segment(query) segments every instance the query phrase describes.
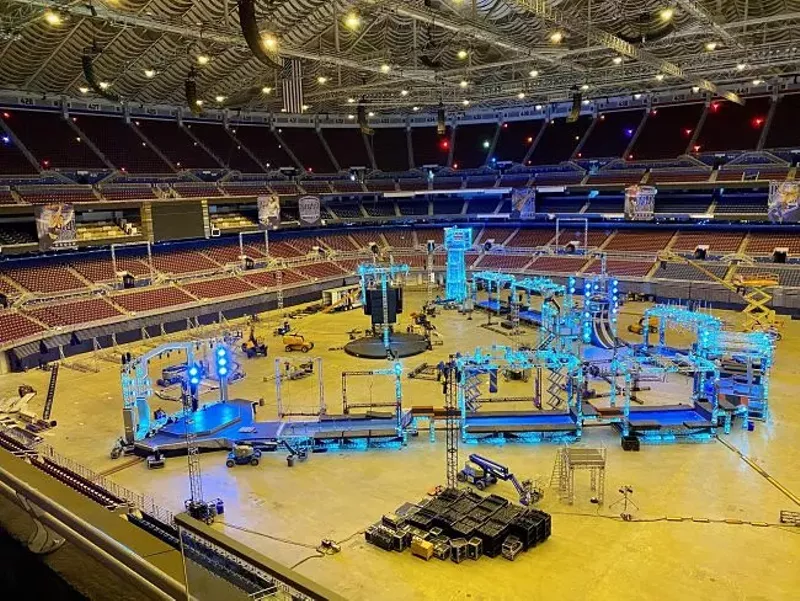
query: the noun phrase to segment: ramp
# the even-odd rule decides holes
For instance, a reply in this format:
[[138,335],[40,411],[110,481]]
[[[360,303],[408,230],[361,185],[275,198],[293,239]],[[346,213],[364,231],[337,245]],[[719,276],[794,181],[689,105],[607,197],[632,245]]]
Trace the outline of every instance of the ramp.
[[600,348],[607,349],[613,349],[617,347],[616,339],[612,334],[607,310],[593,314],[592,333],[592,344]]

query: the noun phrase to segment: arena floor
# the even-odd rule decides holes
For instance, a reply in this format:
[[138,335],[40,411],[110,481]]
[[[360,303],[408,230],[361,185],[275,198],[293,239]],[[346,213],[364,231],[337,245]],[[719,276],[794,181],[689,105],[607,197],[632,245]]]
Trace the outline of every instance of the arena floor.
[[[353,600],[391,600],[620,599],[795,599],[800,583],[800,529],[739,523],[776,524],[780,510],[799,510],[797,505],[722,443],[643,446],[640,453],[624,453],[613,430],[586,428],[582,445],[608,447],[605,507],[591,504],[588,477],[578,479],[575,505],[563,505],[550,489],[539,507],[553,514],[553,536],[512,563],[501,558],[462,563],[418,560],[409,554],[388,553],[365,543],[362,530],[406,501],[416,500],[445,479],[444,433],[432,444],[424,431],[404,449],[337,452],[317,455],[289,470],[282,453],[267,454],[259,467],[226,468],[222,453],[201,455],[205,495],[224,498],[227,512],[215,527],[282,562]],[[170,510],[180,511],[188,492],[185,458],[168,459],[165,470],[148,471],[143,462],[111,461],[107,454],[121,431],[121,401],[118,365],[97,359],[98,374],[62,369],[53,416],[60,423],[46,438],[58,450],[99,472],[118,470],[110,477],[128,488],[149,494]],[[800,323],[788,323],[778,347],[771,389],[771,420],[748,433],[737,428],[726,439],[795,495],[800,495],[800,409],[796,396],[800,367]],[[340,412],[341,370],[385,368],[386,362],[355,359],[336,349],[347,342],[347,330],[366,327],[369,317],[355,312],[306,317],[295,326],[317,345],[310,355],[323,357],[326,402],[331,413]],[[471,322],[455,312],[444,312],[434,321],[445,342],[429,353],[403,361],[408,370],[423,361],[436,362],[451,353],[493,343],[509,343],[511,339],[479,327],[487,317],[477,312]],[[231,397],[266,400],[257,419],[275,418],[275,385],[262,379],[273,374],[275,354],[283,355],[278,339],[270,335],[278,316],[266,316],[258,335],[271,347],[269,359],[243,360],[247,378],[231,387]],[[519,477],[540,477],[547,485],[557,449],[556,445],[462,446],[461,461],[470,452],[479,452],[510,466]],[[678,376],[640,395],[648,405],[690,401],[691,384]],[[389,377],[354,379],[348,397],[359,402],[393,398],[393,383]],[[404,405],[443,405],[441,387],[434,382],[403,379]],[[10,396],[23,381],[42,392],[30,407],[40,413],[48,373],[35,371],[0,377],[0,396]],[[296,411],[313,407],[317,397],[316,377],[287,383],[283,403]],[[634,488],[635,522],[621,521],[617,489],[624,484]],[[306,560],[322,538],[343,541],[341,554]],[[531,384],[501,382],[500,395],[530,395]],[[422,292],[408,292],[403,326],[425,298]],[[628,304],[621,319],[622,332],[641,315],[643,305]],[[513,498],[512,486],[499,482],[492,492]],[[177,403],[162,402],[165,411],[177,411]],[[534,329],[521,338],[534,341]],[[695,518],[677,522],[665,517]],[[706,523],[726,519],[733,523]]]

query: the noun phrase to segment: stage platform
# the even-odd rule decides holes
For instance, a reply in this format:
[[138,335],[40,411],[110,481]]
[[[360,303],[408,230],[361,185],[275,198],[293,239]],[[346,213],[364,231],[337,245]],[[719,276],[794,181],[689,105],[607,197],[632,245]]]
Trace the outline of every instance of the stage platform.
[[[641,442],[669,442],[679,438],[703,441],[712,440],[716,426],[712,420],[711,410],[698,404],[691,405],[680,404],[662,406],[630,407],[627,423],[630,433],[640,438]],[[622,421],[613,425],[621,430],[625,425]]]
[[547,440],[562,442],[577,439],[579,432],[579,426],[577,422],[577,417],[574,413],[561,411],[525,411],[491,412],[481,412],[468,413],[465,420],[464,431],[467,442],[489,442],[493,440],[528,442]]
[[[279,440],[311,447],[313,451],[331,448],[356,448],[379,447],[402,443],[403,437],[398,435],[395,414],[374,414],[330,415],[317,419],[271,421],[255,422],[251,401],[234,399],[224,403],[216,403],[203,406],[193,414],[190,427],[199,448],[205,451],[231,449],[235,443],[247,443],[255,446],[276,447]],[[135,448],[138,454],[147,455],[158,449],[169,455],[185,454],[185,434],[186,422],[182,417],[162,428],[153,435],[136,443]],[[402,414],[401,423],[404,430],[412,424],[410,412]]]
[[[420,354],[429,349],[429,342],[423,335],[408,333],[393,333],[389,336],[391,352],[398,358],[403,358]],[[344,347],[346,353],[360,358],[377,359],[385,360],[388,356],[382,337],[367,336],[347,343]]]

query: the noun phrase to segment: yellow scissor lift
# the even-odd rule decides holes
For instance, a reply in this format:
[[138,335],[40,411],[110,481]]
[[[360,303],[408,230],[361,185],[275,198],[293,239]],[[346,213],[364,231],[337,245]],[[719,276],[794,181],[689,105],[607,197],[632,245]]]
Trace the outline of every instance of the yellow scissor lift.
[[769,306],[773,298],[772,294],[769,289],[779,286],[779,278],[777,274],[762,273],[756,274],[735,274],[729,281],[719,277],[694,260],[670,251],[665,250],[658,253],[657,260],[662,261],[687,264],[705,274],[708,278],[740,296],[745,301],[746,307],[741,311],[744,318],[743,328],[747,331],[763,331],[778,336],[782,321],[778,319],[776,311]]

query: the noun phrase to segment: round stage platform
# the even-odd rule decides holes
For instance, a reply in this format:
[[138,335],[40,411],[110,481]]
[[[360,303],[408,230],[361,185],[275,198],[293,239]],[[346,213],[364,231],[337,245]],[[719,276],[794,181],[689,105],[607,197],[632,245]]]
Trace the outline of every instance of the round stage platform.
[[[390,348],[397,358],[402,358],[420,354],[428,349],[428,342],[422,335],[406,333],[392,333],[390,337]],[[343,347],[346,353],[356,357],[374,359],[387,359],[387,354],[382,337],[368,336],[351,341]]]

